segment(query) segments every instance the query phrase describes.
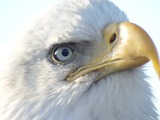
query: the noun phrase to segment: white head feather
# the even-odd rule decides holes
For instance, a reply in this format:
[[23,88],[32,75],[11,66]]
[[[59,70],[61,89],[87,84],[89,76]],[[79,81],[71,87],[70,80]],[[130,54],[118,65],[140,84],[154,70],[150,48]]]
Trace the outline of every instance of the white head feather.
[[132,70],[119,72],[108,76],[96,84],[92,81],[98,74],[95,72],[81,77],[74,82],[70,83],[64,80],[69,73],[77,68],[87,61],[88,54],[81,53],[77,54],[75,60],[65,65],[59,65],[53,64],[50,60],[49,51],[54,45],[68,43],[79,43],[79,50],[86,48],[87,51],[87,46],[80,43],[83,41],[97,41],[102,39],[102,34],[101,32],[104,27],[111,23],[117,22],[128,21],[127,16],[112,3],[106,0],[62,0],[57,4],[53,5],[48,11],[32,23],[23,33],[19,38],[14,39],[14,47],[9,49],[8,56],[3,64],[3,68],[0,77],[0,120],[107,120],[148,120],[152,119],[157,120],[157,116],[151,97],[153,97],[148,83],[144,80],[146,77],[140,68]]

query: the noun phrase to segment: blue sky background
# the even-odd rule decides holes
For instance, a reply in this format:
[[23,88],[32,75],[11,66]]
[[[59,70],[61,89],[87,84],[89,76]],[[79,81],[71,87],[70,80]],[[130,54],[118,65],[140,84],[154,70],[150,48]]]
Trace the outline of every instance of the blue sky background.
[[[12,34],[19,28],[29,21],[46,8],[55,2],[57,0],[0,0],[0,46],[1,46],[6,43]],[[129,0],[110,0],[112,1],[121,9],[127,14],[129,19],[133,22],[139,25],[145,29],[149,34],[153,40],[157,47],[160,54],[160,0]],[[156,91],[156,95],[159,101],[160,101],[160,82],[157,77],[152,67],[152,64],[147,64],[148,68],[147,72],[154,80],[151,81],[151,85],[152,84],[155,91]],[[160,110],[160,104],[158,107],[159,107]]]

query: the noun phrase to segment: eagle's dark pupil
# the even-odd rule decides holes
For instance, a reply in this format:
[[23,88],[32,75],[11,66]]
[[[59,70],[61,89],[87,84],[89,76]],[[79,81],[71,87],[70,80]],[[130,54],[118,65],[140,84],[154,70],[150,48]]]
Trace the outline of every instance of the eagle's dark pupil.
[[69,51],[67,49],[63,49],[62,54],[62,55],[66,57],[67,56],[69,55]]

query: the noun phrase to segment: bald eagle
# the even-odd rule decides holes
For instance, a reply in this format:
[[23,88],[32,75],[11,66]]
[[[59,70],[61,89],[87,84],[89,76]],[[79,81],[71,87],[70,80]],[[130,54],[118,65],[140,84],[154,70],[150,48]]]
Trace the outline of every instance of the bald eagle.
[[143,72],[145,62],[151,61],[158,75],[160,75],[160,65],[158,55],[154,44],[149,36],[142,28],[135,24],[128,21],[128,19],[124,12],[122,11],[111,2],[106,0],[62,0],[52,6],[52,7],[31,23],[23,32],[18,34],[12,41],[11,47],[7,47],[8,52],[4,51],[6,55],[1,63],[0,84],[0,120],[158,120],[158,115],[152,100],[153,96],[150,86],[145,80],[147,76]]

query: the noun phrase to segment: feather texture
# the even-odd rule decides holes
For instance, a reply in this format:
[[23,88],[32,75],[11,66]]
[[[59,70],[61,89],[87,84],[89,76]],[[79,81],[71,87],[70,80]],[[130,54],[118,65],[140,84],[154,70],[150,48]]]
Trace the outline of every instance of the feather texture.
[[[17,35],[15,38],[11,48],[6,53],[7,55],[1,63],[0,86],[0,119],[3,120],[83,120],[141,120],[157,120],[157,114],[152,101],[153,96],[149,84],[144,80],[146,77],[143,72],[142,68],[120,72],[107,76],[97,83],[93,83],[93,79],[99,74],[96,72],[91,73],[79,78],[75,82],[69,83],[65,80],[66,76],[72,71],[76,69],[87,61],[88,53],[87,55],[88,46],[80,43],[86,42],[86,41],[91,43],[102,39],[102,34],[101,32],[104,27],[111,23],[117,22],[128,21],[127,16],[112,3],[106,0],[61,0],[59,3],[54,5],[45,13],[32,22],[24,31],[21,35]],[[49,58],[48,51],[55,45],[59,44],[72,43],[72,42],[77,43],[77,48],[80,52],[77,55],[74,61],[66,65],[58,65],[54,64],[48,60]],[[86,51],[81,52],[82,48]]]

